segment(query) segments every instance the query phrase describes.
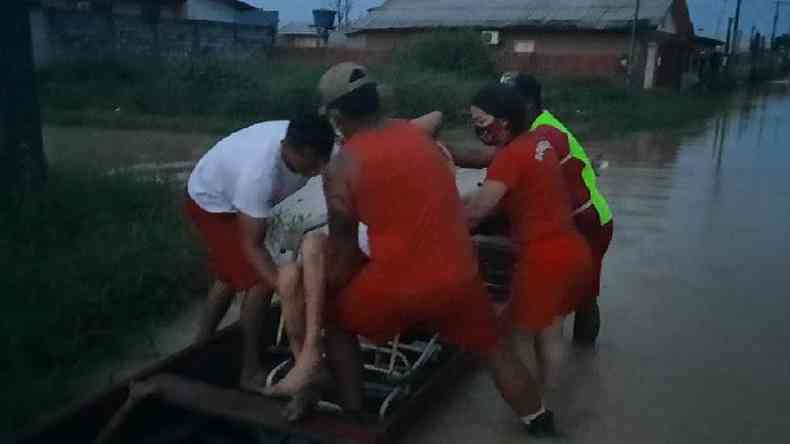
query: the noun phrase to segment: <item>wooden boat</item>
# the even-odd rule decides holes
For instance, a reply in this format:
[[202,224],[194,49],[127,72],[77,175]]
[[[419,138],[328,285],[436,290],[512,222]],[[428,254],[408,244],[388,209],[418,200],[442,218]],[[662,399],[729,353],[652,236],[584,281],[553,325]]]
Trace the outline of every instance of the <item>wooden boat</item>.
[[[336,412],[320,411],[297,423],[288,423],[282,414],[285,402],[237,390],[241,364],[241,331],[237,324],[223,330],[208,342],[191,346],[45,420],[20,438],[20,442],[28,444],[71,443],[92,443],[109,425],[113,436],[103,441],[117,443],[174,444],[179,443],[224,443],[233,444],[270,442],[383,443],[396,437],[411,418],[436,402],[443,386],[451,384],[468,365],[457,349],[437,344],[435,336],[415,336],[406,341],[395,340],[387,347],[366,346],[366,405],[371,421],[359,422]],[[479,237],[477,241],[480,254],[481,269],[495,301],[507,297],[512,250],[508,242],[497,238]],[[301,223],[300,232],[309,224],[320,225],[325,219],[319,184],[313,183],[286,201],[284,220],[295,220],[294,213]],[[195,394],[193,402],[188,405],[176,405],[164,396],[155,396],[129,408],[129,383],[156,377],[184,393]],[[275,375],[284,368],[287,353],[278,334],[277,323],[271,323],[270,342],[275,344],[262,358]],[[268,248],[274,253],[284,254],[293,249],[293,236],[280,226],[281,231],[270,237],[275,243]],[[481,172],[466,170],[458,173],[459,190],[463,193],[476,188]],[[200,395],[210,394],[211,403],[199,402]],[[408,359],[409,352],[418,354]]]
[[[136,374],[42,422],[38,427],[21,437],[20,442],[33,444],[54,443],[89,443],[94,441],[113,416],[127,401],[130,382],[148,379],[155,375],[179,386],[180,390],[193,393],[210,393],[214,402],[208,405],[177,406],[156,398],[144,401],[132,409],[108,442],[127,443],[250,443],[267,442],[264,436],[275,436],[278,442],[293,442],[372,443],[385,442],[395,436],[408,419],[419,413],[420,407],[432,404],[429,400],[443,384],[450,383],[463,367],[464,358],[455,349],[443,347],[416,373],[407,380],[390,384],[385,375],[366,374],[366,406],[373,421],[359,422],[337,413],[319,411],[298,423],[289,423],[281,416],[285,402],[237,390],[236,386],[240,368],[240,329],[237,324],[220,331],[210,342],[190,347]],[[386,387],[399,388],[404,396],[394,397],[385,415],[378,415],[382,399],[389,393]],[[285,354],[273,347],[264,358],[273,367],[285,360]]]

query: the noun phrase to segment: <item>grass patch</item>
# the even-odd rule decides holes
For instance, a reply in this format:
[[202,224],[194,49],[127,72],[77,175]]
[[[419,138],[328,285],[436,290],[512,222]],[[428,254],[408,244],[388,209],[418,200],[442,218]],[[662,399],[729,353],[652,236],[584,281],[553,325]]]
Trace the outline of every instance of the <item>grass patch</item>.
[[[131,129],[159,129],[224,133],[264,120],[286,119],[299,113],[312,112],[317,108],[316,84],[326,67],[310,65],[254,64],[236,65],[207,61],[176,66],[163,71],[115,62],[75,65],[70,64],[54,66],[40,73],[41,94],[45,121],[52,124],[77,125]],[[722,105],[724,94],[630,93],[620,86],[601,80],[573,80],[543,78],[547,106],[580,133],[601,136],[679,126],[708,115]],[[402,117],[412,117],[438,109],[444,112],[450,125],[467,125],[466,111],[473,96],[480,87],[496,78],[486,67],[454,71],[440,63],[426,67],[419,50],[415,56],[411,47],[398,56],[407,61],[403,63],[370,67],[390,91],[385,100],[392,114]],[[452,53],[449,43],[442,54]]]
[[731,97],[723,93],[692,93],[684,94],[666,91],[646,92],[633,93],[603,80],[576,80],[550,79],[544,82],[545,103],[548,108],[580,135],[598,138],[610,137],[631,132],[676,128],[710,116],[724,105]]
[[54,169],[45,189],[21,202],[4,197],[0,201],[0,263],[5,264],[0,283],[4,296],[4,315],[0,330],[0,381],[3,397],[1,430],[13,431],[27,425],[39,415],[62,405],[76,395],[73,383],[102,361],[117,356],[143,333],[152,329],[152,323],[176,314],[189,296],[184,287],[187,276],[200,269],[200,258],[181,218],[178,195],[170,183],[143,182],[127,175],[106,176],[80,169],[67,171]]

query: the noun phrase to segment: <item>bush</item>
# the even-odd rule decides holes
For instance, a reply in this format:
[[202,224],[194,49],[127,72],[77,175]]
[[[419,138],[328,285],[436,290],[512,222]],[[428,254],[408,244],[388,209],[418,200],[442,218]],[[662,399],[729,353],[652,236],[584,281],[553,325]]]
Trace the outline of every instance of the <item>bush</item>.
[[183,283],[200,268],[200,261],[188,232],[183,225],[178,198],[171,184],[148,182],[124,175],[106,176],[80,170],[66,171],[53,170],[44,190],[20,202],[11,201],[6,195],[0,199],[0,263],[5,263],[0,282],[4,297],[4,322],[0,323],[0,379],[4,401],[1,431],[17,428],[49,409],[59,406],[75,394],[68,385],[98,361],[116,355],[130,337],[151,329],[154,321],[178,313],[188,296]]
[[474,95],[486,81],[460,76],[453,73],[445,73],[420,70],[410,67],[403,67],[396,70],[392,69],[382,69],[381,74],[392,96],[390,100],[393,114],[399,117],[409,118],[419,116],[435,110],[440,110],[444,112],[446,120],[450,123],[465,123],[464,116]]
[[494,52],[491,47],[483,43],[480,32],[472,30],[444,30],[426,33],[418,36],[410,45],[396,52],[395,59],[398,64],[405,66],[411,66],[424,70],[458,73],[467,76],[483,76],[491,78],[496,74],[496,65]]

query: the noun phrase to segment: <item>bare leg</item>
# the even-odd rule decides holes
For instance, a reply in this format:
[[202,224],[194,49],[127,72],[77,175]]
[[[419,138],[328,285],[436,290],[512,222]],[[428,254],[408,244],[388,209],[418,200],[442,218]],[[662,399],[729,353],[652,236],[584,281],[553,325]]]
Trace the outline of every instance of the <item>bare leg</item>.
[[296,358],[295,366],[280,382],[266,390],[267,394],[277,396],[294,395],[319,378],[321,374],[323,349],[321,333],[324,325],[324,309],[326,293],[325,262],[326,236],[320,233],[310,233],[305,237],[302,247],[302,270],[304,294],[304,341],[300,351]]
[[266,283],[261,283],[248,290],[242,305],[241,316],[241,322],[243,341],[243,358],[240,386],[246,390],[259,391],[263,389],[266,377],[261,365],[261,344],[263,328],[272,296],[272,289]]
[[289,342],[289,347],[295,359],[298,359],[302,349],[305,335],[305,306],[304,295],[302,285],[302,276],[301,267],[296,263],[292,263],[281,267],[279,274],[280,278],[280,282],[278,285],[278,295],[280,299],[285,326]]
[[508,403],[518,416],[523,417],[534,413],[540,410],[542,406],[542,399],[537,385],[529,370],[519,358],[511,332],[503,332],[495,349],[484,357],[485,361],[491,372],[497,388],[504,400]]
[[566,353],[566,349],[562,335],[562,328],[563,318],[557,318],[551,325],[538,333],[535,338],[535,344],[536,356],[541,377],[540,383],[544,390],[555,390],[558,384]]
[[209,291],[206,304],[200,319],[198,328],[198,332],[195,339],[196,344],[202,342],[211,337],[222,320],[226,313],[234,295],[233,289],[223,282],[216,280]]
[[573,338],[576,344],[589,346],[594,345],[600,331],[600,312],[597,299],[594,299],[577,310],[574,317]]
[[328,360],[336,381],[342,406],[346,411],[351,413],[361,411],[363,399],[363,367],[361,351],[357,337],[333,326],[326,326],[326,343]]

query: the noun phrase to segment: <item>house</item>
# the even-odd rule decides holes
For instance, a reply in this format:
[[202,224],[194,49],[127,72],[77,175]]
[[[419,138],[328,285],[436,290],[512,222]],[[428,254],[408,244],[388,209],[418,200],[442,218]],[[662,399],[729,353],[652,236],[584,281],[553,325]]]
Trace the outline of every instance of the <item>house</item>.
[[40,67],[61,61],[83,61],[115,59],[127,60],[154,59],[181,63],[194,57],[212,57],[220,59],[241,60],[257,56],[271,48],[274,43],[279,17],[277,11],[264,11],[239,0],[27,0],[29,5],[35,64]]
[[[283,26],[278,30],[277,41],[278,46],[292,48],[319,48],[325,46],[312,23],[302,22],[292,22]],[[348,38],[345,31],[337,30],[333,30],[329,32],[329,38],[326,46],[334,48],[355,48],[354,44],[360,41]]]
[[[582,73],[604,76],[622,75],[628,63],[636,2],[632,0],[487,0],[441,0],[429,2],[422,0],[387,0],[380,7],[370,10],[368,15],[356,22],[350,36],[369,50],[386,51],[401,46],[412,37],[426,31],[438,29],[469,28],[481,31],[481,37],[496,48],[500,65],[504,68],[554,74],[577,74]],[[637,25],[634,65],[640,76],[640,84],[647,88],[679,85],[683,72],[689,69],[689,60],[694,49],[694,29],[685,0],[642,0]]]
[[47,7],[66,10],[89,11],[109,13],[120,15],[141,15],[163,19],[199,20],[232,23],[249,23],[254,21],[260,10],[249,2],[242,0],[43,0],[42,3]]
[[277,42],[279,46],[298,48],[317,48],[322,46],[322,41],[315,28],[312,24],[308,23],[291,22],[281,27],[278,31]]

